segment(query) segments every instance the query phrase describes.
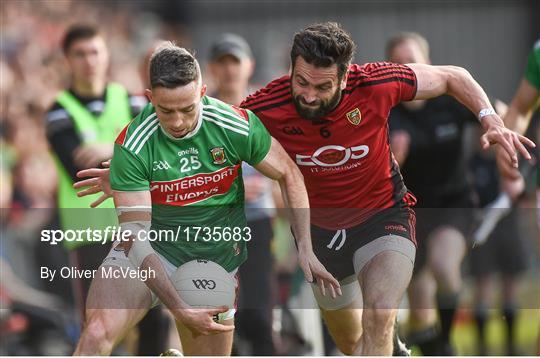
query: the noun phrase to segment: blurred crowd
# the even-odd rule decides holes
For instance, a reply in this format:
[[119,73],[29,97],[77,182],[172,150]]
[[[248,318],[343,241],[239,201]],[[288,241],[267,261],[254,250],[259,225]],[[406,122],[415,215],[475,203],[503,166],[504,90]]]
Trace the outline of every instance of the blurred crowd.
[[[105,2],[67,1],[0,1],[0,10],[2,14],[0,53],[0,206],[0,273],[0,337],[4,343],[0,347],[0,355],[13,354],[70,354],[78,336],[80,324],[76,317],[70,284],[43,287],[36,270],[43,263],[59,266],[68,263],[67,258],[61,247],[48,247],[49,252],[37,251],[36,237],[43,227],[57,227],[56,198],[57,174],[50,154],[45,131],[44,117],[58,92],[70,85],[60,44],[67,26],[79,22],[98,24],[106,39],[110,54],[109,79],[123,85],[131,93],[142,93],[144,86],[141,74],[145,69],[143,59],[156,39],[161,38],[175,41],[185,47],[190,47],[189,36],[179,27],[164,23],[151,13],[135,11],[128,5],[112,5]],[[277,221],[274,225],[274,258],[279,263],[276,281],[280,289],[275,300],[283,303],[292,291],[297,290],[302,280],[301,274],[296,276],[293,250],[286,222]],[[290,333],[273,339],[280,342],[278,353],[299,354],[310,352],[292,316],[285,310],[279,328]],[[534,225],[523,221],[520,225],[526,231],[525,235],[533,245],[538,231]],[[530,196],[526,197],[523,206],[534,208],[534,187]],[[28,267],[29,262],[33,262],[35,267]],[[238,353],[244,353],[240,344]]]
[[[1,3],[3,20],[1,25],[2,41],[0,64],[2,76],[0,95],[2,101],[0,119],[3,149],[2,164],[3,175],[6,179],[13,175],[13,180],[3,180],[4,200],[8,200],[11,190],[18,200],[23,200],[26,206],[34,208],[49,208],[54,206],[54,198],[56,179],[54,168],[48,154],[43,122],[44,113],[52,103],[59,90],[65,87],[68,80],[63,57],[59,44],[67,26],[71,24],[77,19],[104,24],[102,30],[107,36],[112,53],[110,71],[112,78],[122,83],[132,91],[139,91],[142,86],[139,79],[138,56],[142,50],[136,46],[144,46],[144,42],[130,41],[133,36],[133,23],[137,19],[122,11],[113,11],[108,7],[81,1],[61,2],[7,1]],[[35,180],[38,172],[40,180]],[[12,189],[9,183],[14,183]]]
[[1,217],[0,270],[2,278],[0,285],[0,334],[2,338],[0,354],[71,354],[78,334],[80,322],[76,318],[70,284],[44,285],[39,279],[38,267],[43,264],[60,267],[69,263],[65,251],[59,247],[38,248],[37,238],[41,229],[46,227],[59,228],[56,208],[57,174],[47,141],[44,118],[58,92],[69,85],[69,77],[61,47],[62,38],[70,25],[80,22],[98,24],[107,41],[111,53],[109,71],[110,78],[122,84],[132,93],[140,93],[144,87],[141,81],[141,61],[151,43],[159,34],[185,43],[181,32],[158,22],[150,13],[131,13],[128,6],[121,11],[115,11],[115,6],[104,2],[73,1],[1,1],[0,8],[2,14],[0,60],[0,188]]

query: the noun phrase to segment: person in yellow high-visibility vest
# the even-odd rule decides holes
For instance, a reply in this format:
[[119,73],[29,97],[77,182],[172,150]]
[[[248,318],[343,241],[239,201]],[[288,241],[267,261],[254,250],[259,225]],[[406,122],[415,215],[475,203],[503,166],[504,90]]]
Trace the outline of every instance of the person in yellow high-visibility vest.
[[[57,198],[61,227],[64,231],[90,228],[95,231],[110,226],[118,226],[112,200],[103,203],[103,209],[89,209],[89,204],[96,198],[78,198],[75,191],[72,187],[78,170],[95,166],[112,155],[114,140],[120,131],[146,104],[146,97],[129,95],[126,89],[117,83],[107,82],[107,72],[109,61],[109,55],[104,39],[95,27],[84,25],[77,25],[68,29],[62,43],[65,60],[71,76],[70,87],[60,92],[45,118],[48,139],[56,165],[59,179]],[[83,234],[80,241],[63,241],[64,246],[69,250],[70,264],[82,270],[97,268],[111,246],[90,241]],[[75,299],[79,308],[84,309],[84,302],[92,279],[73,280]]]

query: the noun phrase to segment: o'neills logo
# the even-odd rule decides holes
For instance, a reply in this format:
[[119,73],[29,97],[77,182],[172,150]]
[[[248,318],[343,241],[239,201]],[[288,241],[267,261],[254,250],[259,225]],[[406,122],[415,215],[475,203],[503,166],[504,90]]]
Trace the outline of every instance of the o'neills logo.
[[385,230],[390,231],[396,231],[403,232],[407,232],[407,230],[403,225],[399,224],[391,224],[385,226]]
[[226,167],[214,172],[197,174],[172,181],[158,182],[152,182],[150,190],[153,204],[181,206],[187,205],[202,201],[217,195],[227,194],[238,175],[240,164],[234,166]]

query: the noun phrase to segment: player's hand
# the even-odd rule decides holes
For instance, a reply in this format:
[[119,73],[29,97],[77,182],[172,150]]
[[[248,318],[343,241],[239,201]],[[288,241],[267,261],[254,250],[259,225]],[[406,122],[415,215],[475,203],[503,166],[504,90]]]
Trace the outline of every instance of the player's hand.
[[498,168],[500,173],[502,177],[508,179],[513,180],[520,179],[521,175],[518,169],[513,166],[511,159],[508,153],[500,146],[496,151],[496,159]]
[[217,314],[226,312],[230,309],[224,305],[223,307],[207,309],[199,308],[180,309],[174,310],[172,312],[176,319],[185,325],[192,333],[196,337],[200,335],[207,335],[216,334],[233,331],[235,327],[232,325],[224,325],[215,322],[213,318]]
[[514,168],[514,169],[518,167],[518,152],[522,154],[528,161],[532,158],[525,146],[526,145],[532,148],[536,147],[535,143],[529,139],[505,127],[502,121],[497,114],[482,117],[482,125],[485,131],[480,140],[483,149],[487,149],[491,145],[498,144],[502,147],[500,151],[504,151],[507,155],[506,160],[510,167]]
[[98,165],[102,161],[107,158],[111,157],[113,153],[113,146],[108,143],[92,143],[90,144],[83,144],[76,148],[73,154],[73,159],[76,165],[81,168],[90,168]]
[[90,207],[94,208],[98,206],[109,197],[112,197],[112,191],[109,180],[109,172],[110,160],[102,163],[104,169],[97,168],[93,168],[82,170],[76,173],[78,178],[89,178],[77,182],[73,184],[73,188],[78,189],[84,189],[84,190],[77,192],[77,196],[81,197],[102,192],[103,193],[98,199],[91,203]]
[[326,289],[330,290],[331,297],[334,298],[338,295],[342,295],[340,285],[337,279],[333,277],[333,275],[328,272],[312,251],[306,252],[299,251],[298,259],[300,267],[303,271],[308,282],[313,282],[315,280],[324,297],[326,294]]

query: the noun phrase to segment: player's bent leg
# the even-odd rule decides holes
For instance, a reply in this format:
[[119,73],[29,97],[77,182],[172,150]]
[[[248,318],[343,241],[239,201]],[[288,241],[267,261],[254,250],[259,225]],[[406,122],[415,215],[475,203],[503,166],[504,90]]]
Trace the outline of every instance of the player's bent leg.
[[435,295],[436,293],[436,283],[430,271],[424,267],[414,274],[408,289],[408,294],[410,307],[409,324],[407,343],[411,346],[415,345],[419,347],[423,355],[436,355],[440,345],[439,330],[437,326],[437,315]]
[[[101,276],[102,270],[98,269],[90,288],[86,306],[85,320],[82,333],[76,348],[74,355],[110,355],[115,345],[124,337],[126,333],[142,319],[151,305],[152,298],[149,288],[141,281],[135,278],[106,278]],[[121,270],[118,266],[103,265],[104,269]]]
[[331,336],[338,349],[345,355],[352,355],[361,336],[362,332],[362,296],[356,273],[340,281],[342,295],[332,299],[329,293],[323,296],[319,288],[315,283],[311,285],[316,300],[321,311],[321,314]]
[[[231,355],[234,331],[226,332],[213,335],[202,335],[194,336],[191,331],[182,324],[177,321],[177,328],[179,333],[183,351],[183,354],[187,356],[229,356]],[[234,325],[234,310],[230,310],[227,317],[218,323],[225,325]]]
[[[331,336],[338,349],[345,355],[353,355],[356,347],[362,335],[362,296],[359,290],[353,301],[343,308],[335,309],[326,309],[321,306],[321,314]],[[342,293],[346,294],[346,286],[342,285]],[[358,286],[357,282],[354,283]]]
[[411,331],[419,331],[436,324],[437,320],[436,305],[435,297],[436,291],[436,283],[429,270],[424,268],[413,276],[408,287],[408,295],[410,306],[409,325]]
[[391,355],[393,350],[393,333],[395,320],[399,303],[409,284],[412,274],[415,252],[415,246],[410,240],[396,235],[389,235],[375,240],[358,251],[359,256],[372,257],[362,268],[359,275],[359,281],[362,288],[364,307],[362,320],[363,332],[361,339],[355,350],[355,355]]
[[437,303],[441,329],[440,332],[441,341],[440,350],[436,355],[453,355],[454,350],[452,346],[450,337],[455,313],[458,305],[459,295],[462,286],[461,269],[461,264],[466,251],[466,244],[465,239],[461,232],[455,228],[450,226],[443,226],[433,231],[428,242],[428,264],[437,282]]
[[427,259],[428,265],[432,272],[434,277],[437,282],[439,292],[458,292],[461,288],[462,281],[461,276],[461,263],[466,251],[466,242],[462,233],[453,227],[445,226],[434,231],[430,236],[428,243],[428,250]]

